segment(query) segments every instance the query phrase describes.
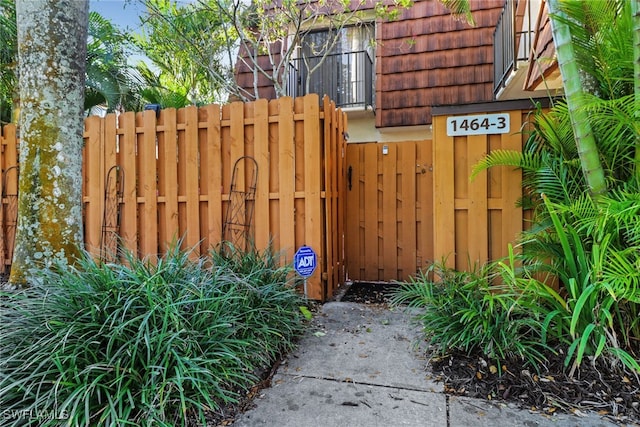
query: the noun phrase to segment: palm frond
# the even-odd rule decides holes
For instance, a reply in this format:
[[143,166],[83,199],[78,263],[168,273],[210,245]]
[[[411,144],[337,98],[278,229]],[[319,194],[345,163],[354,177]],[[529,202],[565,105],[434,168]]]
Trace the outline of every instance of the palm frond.
[[470,0],[440,0],[441,4],[450,10],[453,16],[458,19],[464,19],[470,26],[475,26],[475,21],[471,12],[471,5]]
[[537,170],[541,165],[539,157],[534,153],[529,153],[512,150],[493,150],[483,159],[478,162],[473,168],[470,177],[472,180],[481,172],[495,166],[510,166],[516,168],[521,168],[527,170]]

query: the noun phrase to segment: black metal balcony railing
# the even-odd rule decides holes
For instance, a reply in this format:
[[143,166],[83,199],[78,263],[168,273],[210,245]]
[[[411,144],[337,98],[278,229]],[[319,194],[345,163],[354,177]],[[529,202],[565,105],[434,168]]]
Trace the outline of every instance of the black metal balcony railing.
[[[506,85],[510,75],[518,69],[518,61],[528,61],[531,48],[534,31],[531,12],[531,0],[507,0],[494,32],[494,97]],[[518,4],[523,1],[525,9],[521,17],[522,23],[517,29],[517,16]]]
[[[373,107],[373,95],[374,91],[373,78],[373,60],[367,51],[356,51],[347,53],[330,54],[325,57],[317,56],[307,58],[308,67],[302,58],[294,59],[290,64],[289,75],[287,89],[290,96],[303,96],[309,93],[317,93],[321,96],[325,94],[335,101],[337,107]],[[309,86],[307,91],[307,81],[309,74],[309,70],[313,70],[309,80]],[[314,69],[320,62],[321,64],[318,68]]]

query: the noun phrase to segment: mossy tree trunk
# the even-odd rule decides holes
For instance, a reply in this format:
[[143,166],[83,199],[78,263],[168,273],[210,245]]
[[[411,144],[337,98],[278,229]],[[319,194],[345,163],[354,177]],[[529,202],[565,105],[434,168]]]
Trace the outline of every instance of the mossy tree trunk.
[[82,210],[82,180],[83,112],[88,16],[88,0],[17,0],[19,79],[21,105],[20,126],[20,169],[17,230],[10,282],[15,285],[25,285],[32,281],[34,269],[47,267],[56,262],[69,263],[78,257],[82,249],[83,237]]

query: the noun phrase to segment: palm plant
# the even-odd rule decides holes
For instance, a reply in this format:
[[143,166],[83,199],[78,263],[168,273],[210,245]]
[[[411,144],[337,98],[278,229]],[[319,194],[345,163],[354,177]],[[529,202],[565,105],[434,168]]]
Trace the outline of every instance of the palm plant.
[[[126,36],[120,33],[111,22],[95,12],[90,12],[89,17],[86,75],[85,110],[90,110],[93,106],[104,105],[110,111],[121,105],[129,109],[139,109],[140,105],[138,91],[142,83],[131,66],[127,64],[127,54],[126,47],[129,43]],[[0,47],[0,123],[16,121],[20,103],[18,91],[17,58],[17,38],[15,0],[0,0],[0,40],[4,40]]]
[[145,62],[141,62],[136,67],[143,83],[143,88],[139,93],[141,100],[147,103],[160,105],[164,108],[180,108],[185,107],[191,104],[189,100],[188,89],[175,84],[171,77],[165,73],[154,73]]
[[0,124],[12,121],[12,106],[17,95],[17,78],[16,74],[17,60],[17,33],[15,3],[13,0],[0,0],[0,40],[4,40],[0,47]]
[[206,6],[205,2],[182,5],[164,0],[143,0],[148,12],[142,19],[142,33],[134,36],[135,44],[153,64],[155,69],[152,74],[142,63],[139,70],[149,85],[144,95],[146,100],[168,107],[179,107],[191,104],[202,104],[222,101],[223,91],[221,87],[233,80],[232,60],[226,57],[224,48],[226,43],[233,43],[233,33],[225,32],[221,15]]
[[96,12],[91,12],[89,16],[89,37],[87,47],[87,66],[85,104],[85,111],[97,105],[104,105],[109,112],[120,106],[126,109],[138,110],[140,105],[138,92],[142,83],[134,68],[127,63],[127,54],[126,47],[129,43],[127,36],[123,35],[111,22]]

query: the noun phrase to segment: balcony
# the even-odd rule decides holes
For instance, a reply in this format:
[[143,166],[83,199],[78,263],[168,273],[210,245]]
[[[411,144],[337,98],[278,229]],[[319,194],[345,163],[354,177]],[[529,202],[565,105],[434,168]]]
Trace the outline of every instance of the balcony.
[[374,98],[373,59],[366,50],[343,53],[339,53],[295,59],[290,63],[287,91],[290,96],[303,96],[309,93],[317,93],[322,97],[325,93],[335,102],[337,107],[348,108],[373,108]]
[[[494,33],[494,97],[499,100],[526,98],[532,96],[530,92],[526,95],[523,88],[529,65],[529,61],[535,29],[535,18],[540,7],[540,0],[507,0]],[[537,13],[535,17],[532,13]]]

